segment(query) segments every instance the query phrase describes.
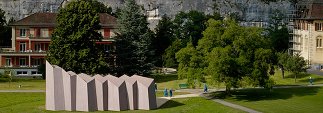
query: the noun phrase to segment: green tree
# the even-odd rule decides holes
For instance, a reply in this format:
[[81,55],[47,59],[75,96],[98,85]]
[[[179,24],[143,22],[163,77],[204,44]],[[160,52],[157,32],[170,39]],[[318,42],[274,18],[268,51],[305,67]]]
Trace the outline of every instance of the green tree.
[[289,41],[290,34],[289,33],[286,23],[283,22],[284,16],[279,10],[276,10],[272,13],[274,14],[270,17],[269,28],[267,28],[268,36],[270,41],[270,45],[275,52],[282,52],[287,50],[288,49]]
[[102,37],[96,30],[101,29],[99,17],[99,13],[106,11],[106,7],[98,7],[100,3],[94,0],[79,0],[70,2],[65,8],[60,9],[57,18],[57,22],[58,24],[52,36],[52,40],[50,44],[48,53],[47,58],[52,64],[60,66],[66,70],[70,70],[79,73],[84,73],[92,75],[95,74],[101,74],[108,73],[109,69],[108,62],[106,58],[106,53],[94,42],[101,41]]
[[116,41],[116,47],[117,56],[116,58],[117,68],[116,70],[119,75],[124,74],[132,75],[133,74],[141,74],[146,75],[153,65],[152,61],[154,52],[151,44],[154,35],[152,31],[148,27],[147,17],[143,13],[143,9],[133,0],[126,0],[124,5],[121,9],[118,16],[119,31],[120,35],[118,37]]
[[187,79],[187,83],[194,88],[197,87],[194,85],[196,85],[200,82],[205,82],[204,73],[204,68],[206,64],[205,59],[201,54],[199,51],[197,51],[191,43],[188,43],[186,47],[182,49],[178,52],[176,54],[176,58],[179,63],[178,70],[178,78],[181,79]]
[[284,79],[285,78],[284,74],[287,63],[288,60],[290,56],[289,56],[287,52],[279,52],[275,53],[277,54],[277,60],[278,58],[277,66],[281,69],[282,73],[282,78]]
[[272,51],[268,47],[268,43],[266,39],[262,34],[263,30],[258,28],[250,27],[243,27],[238,25],[235,21],[231,20],[218,20],[210,19],[207,23],[207,28],[203,33],[204,37],[200,39],[196,48],[192,44],[182,49],[176,54],[176,58],[179,63],[178,74],[179,72],[179,77],[184,77],[188,78],[188,83],[191,84],[190,79],[194,80],[198,80],[202,81],[205,76],[211,76],[210,78],[215,81],[221,83],[225,83],[227,92],[229,93],[231,88],[235,87],[239,87],[244,77],[245,78],[249,78],[252,85],[265,87],[270,89],[273,85],[273,81],[269,79],[268,72],[269,68],[272,64]]
[[11,46],[11,34],[12,36],[11,30],[12,30],[10,26],[8,26],[9,21],[8,23],[7,23],[5,15],[5,11],[3,11],[0,7],[0,38],[1,36],[0,41],[0,46],[7,47]]
[[156,28],[155,29],[156,32],[154,40],[152,45],[154,45],[155,53],[155,66],[157,66],[162,67],[163,65],[162,55],[164,54],[167,48],[171,45],[171,41],[174,40],[174,27],[173,23],[171,19],[165,15],[163,15],[161,20],[159,22]]
[[308,69],[307,64],[303,57],[300,56],[300,54],[295,54],[297,55],[290,55],[286,63],[286,68],[287,70],[292,72],[293,73],[294,73],[295,82],[296,84],[297,75],[298,75],[302,72],[306,72],[307,67]]
[[163,55],[164,63],[166,67],[177,67],[178,63],[175,57],[175,55],[180,49],[185,48],[188,43],[190,42],[195,47],[197,46],[198,40],[202,38],[202,33],[205,29],[205,22],[206,22],[208,18],[218,18],[218,15],[210,16],[206,16],[204,13],[193,10],[186,13],[184,12],[180,12],[176,15],[174,21],[173,19],[174,31],[173,29],[174,35],[174,40],[172,40],[172,44],[166,49],[166,53]]

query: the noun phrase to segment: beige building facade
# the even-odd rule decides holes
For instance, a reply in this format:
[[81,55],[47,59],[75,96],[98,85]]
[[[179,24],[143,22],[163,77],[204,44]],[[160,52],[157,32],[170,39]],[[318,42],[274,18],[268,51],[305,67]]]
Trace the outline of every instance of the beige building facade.
[[304,2],[300,3],[297,7],[299,12],[298,13],[294,21],[294,26],[293,35],[291,39],[290,37],[290,49],[291,53],[296,54],[300,54],[306,60],[307,60],[312,69],[316,69],[319,70],[323,69],[323,0],[311,0]]

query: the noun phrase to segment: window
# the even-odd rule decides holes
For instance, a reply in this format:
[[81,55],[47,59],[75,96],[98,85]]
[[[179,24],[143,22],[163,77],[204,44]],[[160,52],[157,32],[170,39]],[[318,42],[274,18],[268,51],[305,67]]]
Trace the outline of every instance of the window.
[[38,51],[36,52],[43,50],[41,48],[41,44],[39,43],[35,43],[35,51]]
[[49,37],[48,29],[41,29],[40,31],[41,33],[40,32],[40,37]]
[[316,47],[318,48],[322,48],[322,37],[318,37],[316,40]]
[[22,66],[26,66],[26,58],[20,58],[19,61],[19,65]]
[[41,59],[40,58],[36,58],[34,59],[33,60],[33,65],[37,66],[41,65]]
[[26,50],[26,42],[20,42],[20,52],[25,52]]
[[31,74],[34,75],[40,75],[41,73],[37,71],[31,71]]
[[105,52],[109,52],[113,49],[112,45],[106,45],[108,44],[104,45],[104,50]]
[[20,37],[26,37],[26,31],[28,30],[24,29],[20,29]]
[[315,31],[322,31],[322,27],[323,27],[322,24],[323,26],[323,23],[315,23]]
[[11,66],[11,58],[6,58],[6,66]]
[[27,75],[28,72],[26,71],[17,71],[17,75]]

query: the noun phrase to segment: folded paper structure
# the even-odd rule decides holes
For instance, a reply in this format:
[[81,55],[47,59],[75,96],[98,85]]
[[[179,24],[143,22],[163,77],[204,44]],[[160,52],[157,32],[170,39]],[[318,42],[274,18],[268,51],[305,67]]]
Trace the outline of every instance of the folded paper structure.
[[110,110],[114,111],[129,110],[133,110],[140,109],[145,110],[156,109],[157,107],[154,82],[154,79],[152,79],[136,75],[130,76],[124,75],[119,78],[111,75],[96,75],[92,77],[83,73],[77,74],[71,71],[66,72],[66,71],[58,66],[52,65],[46,61],[46,109],[55,111],[59,110],[78,111],[94,111],[98,110],[103,111]]

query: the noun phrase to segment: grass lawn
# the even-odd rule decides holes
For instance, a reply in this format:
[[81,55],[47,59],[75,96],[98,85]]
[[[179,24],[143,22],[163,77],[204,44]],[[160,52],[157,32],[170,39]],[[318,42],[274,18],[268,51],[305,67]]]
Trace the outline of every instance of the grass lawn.
[[[45,80],[29,78],[20,78],[16,79],[12,82],[9,85],[9,82],[0,82],[0,90],[45,90]],[[21,85],[21,88],[19,88],[19,85]]]
[[224,98],[226,99],[224,100],[234,103],[253,109],[263,112],[268,113],[318,113],[323,112],[323,87],[306,87],[304,88],[283,88],[275,89],[271,92],[267,90],[263,89],[249,89],[239,90],[235,92],[233,92],[231,97]]
[[179,89],[179,84],[184,83],[186,83],[186,79],[179,80],[178,77],[178,75],[176,74],[166,74],[168,75],[164,74],[166,75],[162,74],[156,74],[152,77],[154,78],[156,83],[157,83],[157,86],[158,90],[164,90],[165,88],[170,89],[170,88],[173,89]]
[[271,76],[271,79],[272,77],[275,81],[277,86],[278,85],[308,85],[309,83],[309,79],[311,76],[314,80],[314,84],[323,84],[323,76],[322,76],[311,74],[302,73],[302,74],[297,76],[296,83],[295,82],[294,74],[293,74],[289,72],[285,71],[285,77],[286,78],[282,79],[282,74],[280,70],[276,70],[274,76]]
[[[173,99],[164,104],[161,108],[154,110],[146,111],[142,110],[130,111],[123,111],[120,113],[176,113],[229,113],[239,113],[243,111],[241,111],[227,107],[209,100],[200,97],[197,97],[193,98]],[[61,111],[56,112],[50,111],[46,111],[45,108],[45,93],[0,93],[0,99],[1,97],[0,106],[0,112],[7,113],[17,113],[21,112],[28,113],[42,113],[46,112],[55,113],[73,113],[75,112]],[[108,113],[110,112],[115,113],[111,111],[103,111]]]

